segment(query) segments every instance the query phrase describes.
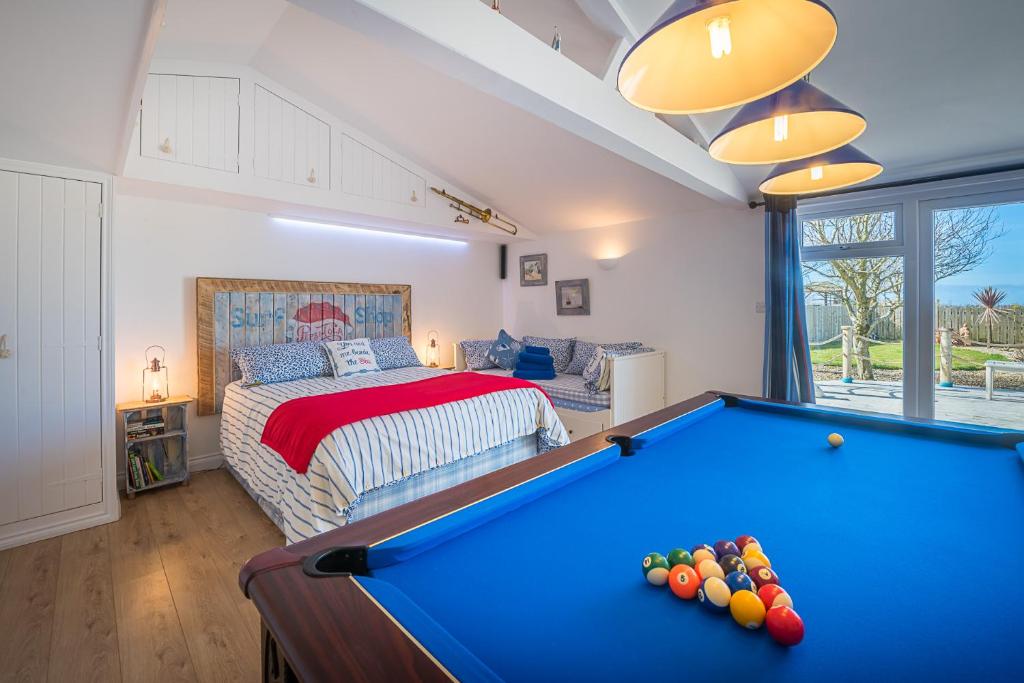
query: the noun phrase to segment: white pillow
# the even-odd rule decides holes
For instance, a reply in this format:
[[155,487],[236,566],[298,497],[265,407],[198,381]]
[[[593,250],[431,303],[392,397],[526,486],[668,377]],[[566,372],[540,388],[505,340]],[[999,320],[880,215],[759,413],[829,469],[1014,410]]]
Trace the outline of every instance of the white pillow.
[[336,378],[380,370],[368,338],[360,338],[360,339],[324,342],[323,346],[329,357],[334,374]]

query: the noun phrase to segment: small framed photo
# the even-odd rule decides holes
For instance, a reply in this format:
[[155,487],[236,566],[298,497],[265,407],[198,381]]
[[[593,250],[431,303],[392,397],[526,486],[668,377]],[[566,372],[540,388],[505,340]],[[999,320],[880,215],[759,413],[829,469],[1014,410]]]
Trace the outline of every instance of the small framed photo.
[[548,271],[547,254],[536,254],[534,255],[526,255],[520,256],[520,286],[546,286],[548,283]]
[[555,281],[557,315],[590,315],[589,279],[577,279],[575,280]]

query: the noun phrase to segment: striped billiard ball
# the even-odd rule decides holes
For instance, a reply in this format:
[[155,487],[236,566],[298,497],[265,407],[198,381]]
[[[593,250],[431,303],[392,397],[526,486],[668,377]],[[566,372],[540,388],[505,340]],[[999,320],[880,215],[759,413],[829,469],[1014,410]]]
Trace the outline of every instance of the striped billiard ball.
[[723,579],[715,577],[709,577],[702,582],[700,587],[697,592],[698,601],[703,605],[713,611],[720,612],[728,608],[732,594]]
[[735,543],[738,548],[741,552],[736,554],[741,554],[745,549],[747,545],[752,543],[757,545],[758,549],[760,549],[760,545],[755,537],[748,535],[742,535],[735,538]]
[[777,606],[786,606],[793,609],[793,602],[791,596],[780,586],[776,584],[767,584],[757,591],[758,596],[767,609]]
[[710,545],[704,544],[699,544],[691,548],[690,552],[696,563],[698,563],[704,559],[711,559],[717,561],[718,557],[714,550]]
[[696,570],[699,576],[702,581],[712,577],[724,580],[725,573],[719,564],[710,559],[705,559],[698,563]]
[[665,585],[668,579],[669,573],[669,564],[666,558],[659,553],[650,553],[644,557],[642,564],[643,574],[647,581],[653,585],[660,586]]

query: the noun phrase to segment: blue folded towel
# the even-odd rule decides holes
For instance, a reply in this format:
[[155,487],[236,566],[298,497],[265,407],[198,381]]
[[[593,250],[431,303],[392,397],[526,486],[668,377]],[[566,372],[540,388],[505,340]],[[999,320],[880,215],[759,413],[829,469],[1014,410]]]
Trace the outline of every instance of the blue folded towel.
[[528,345],[524,345],[522,352],[529,354],[539,355],[544,356],[550,356],[550,349],[546,347]]
[[553,369],[545,370],[521,370],[517,367],[512,376],[516,378],[528,380],[555,379],[555,374]]
[[549,358],[542,361],[537,361],[529,358],[525,359],[521,356],[517,359],[516,368],[514,369],[535,370],[553,370],[553,359]]
[[517,358],[517,363],[524,362],[529,363],[549,365],[549,364],[553,364],[553,358],[549,355],[543,355],[521,351]]

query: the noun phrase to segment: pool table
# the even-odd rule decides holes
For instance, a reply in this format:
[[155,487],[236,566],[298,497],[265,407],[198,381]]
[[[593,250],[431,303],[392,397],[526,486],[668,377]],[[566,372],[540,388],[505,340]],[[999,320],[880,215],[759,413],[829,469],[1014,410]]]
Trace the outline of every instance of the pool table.
[[[1020,673],[1024,644],[1024,433],[859,414],[710,392],[619,427],[309,540],[258,555],[242,568],[240,586],[262,614],[264,681],[403,680],[734,680],[753,681],[1006,680]],[[743,535],[756,536],[807,627],[803,643],[789,649],[775,643],[764,628],[746,631],[731,619],[646,582],[640,567],[644,555]],[[842,433],[846,444],[834,450],[825,441],[830,432]]]

